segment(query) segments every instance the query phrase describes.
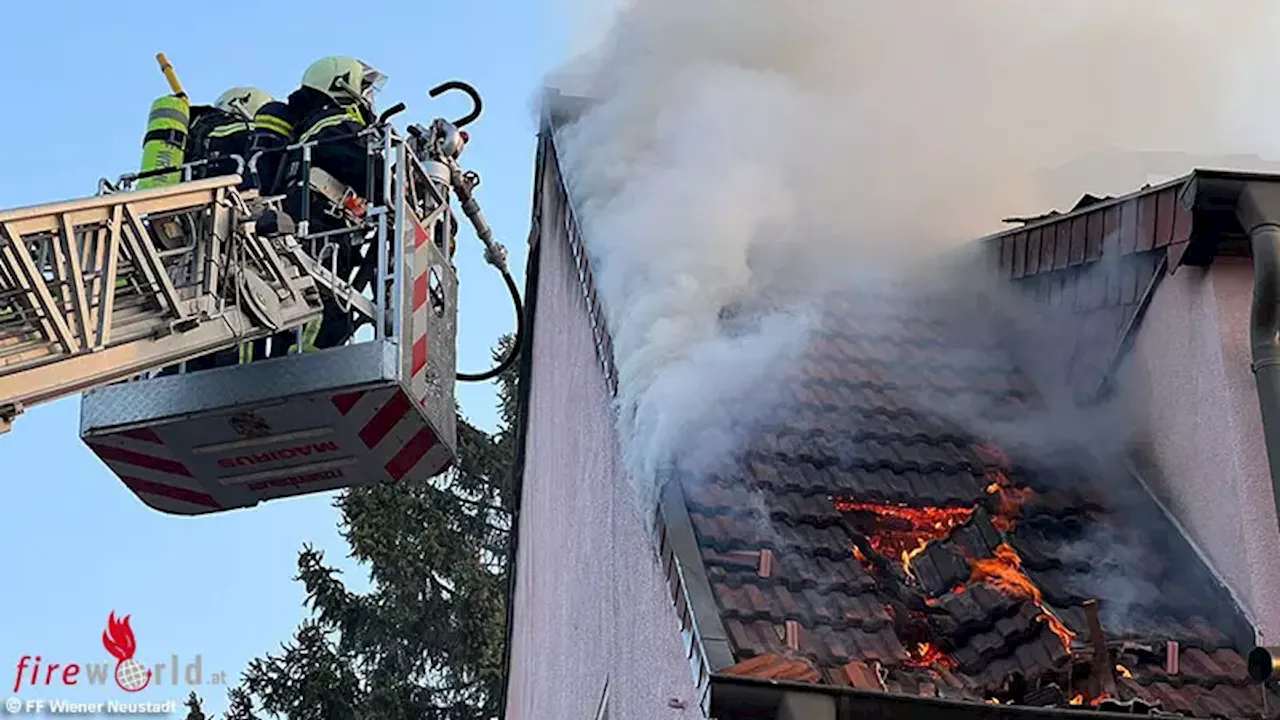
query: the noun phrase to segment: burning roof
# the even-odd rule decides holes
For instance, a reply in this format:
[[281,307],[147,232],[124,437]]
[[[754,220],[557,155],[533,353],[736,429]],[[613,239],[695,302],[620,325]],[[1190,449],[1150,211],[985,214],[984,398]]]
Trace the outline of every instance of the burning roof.
[[[955,323],[952,309],[887,323],[875,297],[842,296],[828,308],[826,327],[793,377],[780,379],[793,399],[774,421],[754,435],[732,469],[708,478],[683,480],[684,496],[713,594],[737,664],[720,672],[979,702],[1181,713],[1201,717],[1280,716],[1280,699],[1249,683],[1240,651],[1252,635],[1233,602],[1129,474],[1093,474],[1070,455],[976,437],[959,416],[1006,422],[1038,413],[1041,400],[995,339],[972,322]],[[1087,609],[1095,600],[1102,637],[1095,639]]]

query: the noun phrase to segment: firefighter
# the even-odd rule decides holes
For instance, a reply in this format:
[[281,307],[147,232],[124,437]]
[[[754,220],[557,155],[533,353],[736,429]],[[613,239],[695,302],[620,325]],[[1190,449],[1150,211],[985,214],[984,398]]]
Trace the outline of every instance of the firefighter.
[[[251,137],[252,121],[259,108],[273,99],[269,94],[257,88],[238,85],[225,91],[210,105],[191,106],[189,114],[190,120],[183,157],[185,164],[207,159],[207,164],[193,166],[191,176],[193,180],[245,172],[231,155],[236,155],[247,161]],[[244,358],[245,350],[237,351],[235,348],[189,360],[187,364],[188,371],[196,371],[232,365]],[[161,371],[160,375],[170,375],[177,372],[178,366],[170,366]]]
[[[187,142],[185,155],[187,163],[204,160],[209,162],[192,168],[192,180],[240,173],[245,177],[240,188],[251,187],[247,167],[242,167],[232,155],[238,156],[247,163],[254,117],[262,106],[272,101],[270,94],[255,87],[237,86],[226,90],[210,105],[192,107],[190,131]],[[232,365],[246,358],[248,346],[239,349],[231,349],[194,359],[187,363],[188,371],[195,371]]]
[[[274,127],[277,133],[288,125],[293,131],[292,141],[324,143],[312,147],[309,176],[303,177],[301,152],[290,152],[283,170],[276,172],[282,182],[271,189],[286,196],[286,209],[295,221],[307,218],[309,234],[359,225],[365,207],[382,202],[382,165],[374,162],[373,178],[369,176],[368,139],[356,135],[375,120],[374,98],[385,82],[385,76],[363,61],[350,57],[325,57],[313,63],[304,74],[300,88],[289,96],[287,113],[276,107],[270,108],[276,118],[286,114],[285,123]],[[326,297],[324,314],[317,328],[314,323],[303,330],[301,350],[306,351],[342,345],[356,329],[350,311],[341,311],[332,297]],[[364,239],[338,237],[336,265],[339,278],[350,281]],[[310,203],[305,215],[302,206],[303,185],[309,186]],[[272,356],[298,347],[273,349]],[[258,136],[266,139],[266,127]],[[269,120],[258,126],[277,124]],[[370,180],[374,193],[369,197]]]
[[[366,139],[353,137],[374,121],[374,95],[384,84],[385,76],[356,58],[328,57],[315,62],[305,72],[301,87],[289,97],[290,114],[295,118],[295,142],[326,142],[312,148],[311,169],[321,171],[318,177],[307,178],[313,189],[313,203],[320,212],[309,219],[334,226],[336,217],[326,211],[332,205],[341,205],[342,198],[326,196],[334,190],[330,178],[359,198],[376,203],[381,197],[368,198],[368,148]],[[284,175],[284,193],[300,190],[303,183],[300,154],[294,152]],[[374,190],[380,195],[381,168],[375,165]],[[300,212],[300,193],[292,206]]]
[[231,155],[239,156],[247,163],[254,117],[262,106],[273,100],[269,94],[257,88],[240,86],[231,88],[220,95],[211,106],[193,106],[191,128],[187,143],[186,156],[187,161],[209,160],[207,164],[194,167],[192,179],[222,176],[239,172],[247,176],[247,168],[242,168]]

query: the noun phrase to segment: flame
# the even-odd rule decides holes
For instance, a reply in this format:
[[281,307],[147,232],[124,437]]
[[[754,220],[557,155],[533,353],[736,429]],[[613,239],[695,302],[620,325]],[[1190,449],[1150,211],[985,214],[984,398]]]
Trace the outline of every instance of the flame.
[[991,481],[987,488],[988,494],[999,494],[999,504],[991,523],[999,530],[1007,533],[1013,530],[1016,519],[1020,514],[1024,505],[1033,497],[1034,491],[1029,488],[1016,488],[1005,473],[999,470],[991,470],[986,473],[986,478]]
[[1042,592],[1021,572],[1021,559],[1009,543],[1002,543],[995,549],[993,557],[975,560],[972,565],[970,583],[986,581],[998,590],[1011,596],[1026,599],[1039,604]]
[[900,558],[905,572],[911,577],[910,562],[926,549],[929,542],[946,537],[952,529],[966,522],[974,512],[974,508],[950,507],[946,508],[938,507],[915,508],[902,504],[886,504],[855,502],[846,499],[833,499],[837,511],[848,513],[867,513],[875,516],[874,527],[867,531],[869,544],[873,550],[888,557]]
[[[887,557],[900,558],[906,576],[913,579],[912,562],[934,541],[947,537],[953,529],[969,521],[976,508],[946,507],[915,508],[902,504],[885,504],[857,502],[847,498],[831,498],[835,508],[842,513],[863,513],[873,516],[872,527],[863,530],[873,551]],[[1014,548],[1006,542],[995,548],[993,556],[972,561],[970,577],[966,583],[952,588],[951,593],[962,594],[969,583],[986,582],[999,592],[1033,603],[1040,612],[1036,620],[1047,624],[1069,653],[1075,635],[1043,602],[1041,590],[1021,571],[1022,560]],[[993,445],[978,445],[974,449],[996,468],[986,471],[986,493],[998,496],[998,504],[991,522],[1002,534],[1011,532],[1026,503],[1034,497],[1033,489],[1016,487],[1003,470],[1011,467],[1008,457],[1001,448]],[[928,642],[919,644],[907,662],[909,666],[919,667],[937,664],[955,664],[951,658]],[[867,564],[865,554],[855,546],[853,552],[860,562]],[[928,598],[924,601],[927,606],[937,606],[941,598]]]
[[1084,697],[1083,694],[1077,694],[1069,701],[1070,705],[1077,706],[1082,705],[1084,701]]
[[931,643],[923,642],[917,644],[915,650],[903,663],[909,667],[923,667],[938,666],[948,669],[953,669],[956,664],[954,660],[944,652]]
[[902,564],[905,572],[910,576],[915,577],[911,571],[911,561],[916,557],[925,551],[928,545],[928,540],[922,538],[916,548],[902,553]]
[[1021,571],[1021,558],[1009,543],[1002,543],[995,549],[993,557],[974,560],[971,569],[970,583],[985,581],[996,589],[1012,597],[1023,599],[1033,603],[1040,609],[1041,614],[1038,619],[1049,624],[1051,631],[1059,637],[1068,651],[1075,634],[1069,629],[1043,604],[1041,590]]
[[1117,664],[1115,667],[1116,671],[1124,678],[1132,679],[1133,675],[1131,671],[1124,666]]
[[1048,624],[1050,629],[1062,642],[1065,650],[1069,653],[1071,649],[1071,644],[1076,634],[1069,629],[1066,625],[1042,604],[1038,606],[1042,613],[1037,619]]
[[123,619],[117,621],[113,610],[109,616],[108,625],[102,636],[103,644],[107,651],[120,662],[132,658],[136,649],[136,641],[130,625],[130,616],[126,615]]
[[851,546],[852,554],[862,567],[869,572],[876,572],[878,569],[874,562],[868,558],[866,554],[855,544]]

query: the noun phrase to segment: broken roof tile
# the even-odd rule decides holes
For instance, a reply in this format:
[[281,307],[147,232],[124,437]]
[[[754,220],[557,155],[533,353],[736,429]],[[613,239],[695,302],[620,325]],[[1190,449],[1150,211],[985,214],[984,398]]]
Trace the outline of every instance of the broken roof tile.
[[883,691],[884,687],[874,666],[866,662],[860,661],[852,661],[842,666],[840,674],[847,679],[848,684],[857,689],[871,691]]
[[721,671],[723,674],[749,676],[782,681],[805,682],[816,682],[820,677],[819,671],[810,661],[781,654],[770,653],[751,658]]

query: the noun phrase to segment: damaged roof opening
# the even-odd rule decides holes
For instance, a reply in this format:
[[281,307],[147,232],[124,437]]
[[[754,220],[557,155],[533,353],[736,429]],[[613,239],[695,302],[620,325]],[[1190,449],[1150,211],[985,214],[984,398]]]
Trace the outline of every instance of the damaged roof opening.
[[[1055,428],[1045,422],[1046,399],[1008,346],[1011,334],[969,303],[956,303],[946,289],[912,298],[911,309],[873,286],[824,297],[823,321],[795,371],[772,379],[784,401],[749,436],[730,464],[711,474],[675,476],[660,509],[661,554],[696,678],[724,703],[784,688],[880,699],[883,718],[914,701],[913,712],[1010,713],[1176,713],[1199,717],[1280,717],[1280,695],[1250,678],[1246,657],[1256,632],[1227,589],[1146,490],[1132,465],[1082,443],[1045,441]],[[1215,207],[1207,193],[1184,205],[1189,179],[1206,183],[1220,175],[1207,171],[1119,198],[1087,197],[1068,213],[1024,219],[1025,225],[986,239],[996,273],[1035,297],[1075,306],[1090,301],[1061,279],[1112,252],[1121,258],[1116,284],[1092,295],[1109,321],[1108,351],[1116,354],[1141,318],[1142,298],[1170,268],[1207,262],[1217,255],[1249,252],[1235,210]],[[588,261],[571,212],[565,222],[589,307],[599,312]],[[750,333],[755,321],[746,307],[732,305],[720,316],[729,333]],[[1095,398],[1114,365],[1109,355],[1080,384]],[[607,331],[596,345],[612,389],[617,392]],[[554,140],[544,131],[547,162],[555,162]],[[717,717],[734,719],[732,702]]]

